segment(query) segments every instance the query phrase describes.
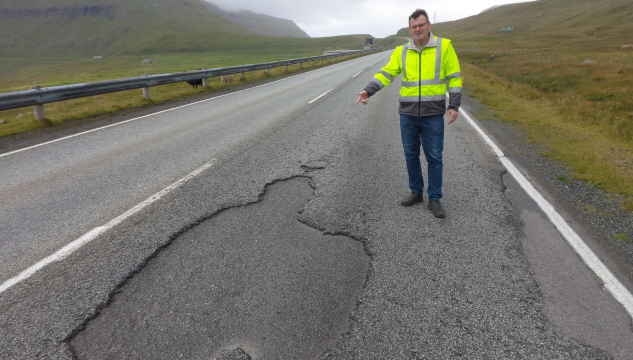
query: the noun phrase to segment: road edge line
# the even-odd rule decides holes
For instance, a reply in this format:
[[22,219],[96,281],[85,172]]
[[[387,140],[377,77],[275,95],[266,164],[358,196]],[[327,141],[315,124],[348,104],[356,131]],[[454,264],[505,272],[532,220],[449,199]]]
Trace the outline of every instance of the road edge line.
[[497,157],[507,170],[515,179],[524,190],[536,203],[563,237],[568,244],[582,260],[588,268],[592,270],[603,282],[603,286],[612,296],[616,301],[620,303],[633,319],[633,295],[628,290],[613,274],[586,244],[582,239],[555,209],[527,179],[509,159],[504,154],[494,142],[475,122],[466,112],[462,106],[462,114],[472,126],[492,149]]

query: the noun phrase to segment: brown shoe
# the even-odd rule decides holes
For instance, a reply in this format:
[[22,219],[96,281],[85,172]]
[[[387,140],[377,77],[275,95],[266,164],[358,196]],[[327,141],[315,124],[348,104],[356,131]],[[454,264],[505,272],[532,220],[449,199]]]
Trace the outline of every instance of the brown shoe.
[[401,200],[401,205],[404,206],[411,206],[415,204],[423,201],[423,194],[415,193],[416,192],[411,192],[411,193]]
[[433,215],[436,217],[440,218],[444,218],[446,215],[444,210],[441,204],[438,200],[434,200],[429,202],[428,207]]

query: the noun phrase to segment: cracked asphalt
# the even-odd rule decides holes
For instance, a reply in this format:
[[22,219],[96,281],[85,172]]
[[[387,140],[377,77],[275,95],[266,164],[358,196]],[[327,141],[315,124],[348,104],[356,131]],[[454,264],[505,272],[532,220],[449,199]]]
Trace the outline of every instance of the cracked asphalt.
[[229,349],[238,346],[257,358],[314,358],[336,343],[340,334],[348,329],[348,316],[365,281],[369,260],[361,243],[339,235],[326,235],[298,221],[297,214],[306,204],[313,192],[307,178],[295,178],[269,185],[259,203],[225,210],[184,233],[123,287],[106,309],[70,342],[79,358],[215,358],[219,349]]
[[[162,164],[156,171],[169,183],[189,172],[176,169],[214,160],[212,167],[60,262],[56,262],[0,296],[0,359],[130,358],[147,359],[401,359],[469,358],[628,359],[633,354],[631,318],[604,290],[533,205],[507,176],[498,160],[463,119],[446,128],[444,203],[448,218],[436,220],[422,204],[401,208],[399,201],[408,191],[397,116],[397,86],[388,87],[370,100],[369,106],[353,106],[356,95],[370,79],[378,65],[352,80],[352,75],[387,54],[377,54],[308,76],[308,81],[256,92],[246,105],[225,100],[199,105],[170,117],[151,119],[150,140],[133,140],[116,154],[131,161],[115,169],[141,168],[143,184],[157,173],[131,156],[142,144],[158,143],[171,151],[137,150]],[[131,198],[120,207],[147,197],[158,184],[143,193],[141,184],[129,180]],[[100,144],[150,126],[141,122],[94,141]],[[334,91],[308,107],[306,102],[333,87]],[[167,136],[153,129],[158,124],[171,126]],[[82,233],[61,228],[51,234]],[[12,256],[16,244],[3,244]],[[119,215],[115,207],[102,213]],[[11,265],[4,265],[3,274],[11,273]],[[101,165],[84,159],[94,169]],[[106,198],[101,206],[117,202]],[[13,160],[0,166],[16,166]],[[269,93],[280,99],[267,100]]]

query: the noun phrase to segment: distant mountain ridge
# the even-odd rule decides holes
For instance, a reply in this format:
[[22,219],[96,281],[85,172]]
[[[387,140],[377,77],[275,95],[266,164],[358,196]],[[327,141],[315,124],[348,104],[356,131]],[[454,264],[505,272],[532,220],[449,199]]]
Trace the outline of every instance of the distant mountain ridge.
[[200,0],[207,8],[221,16],[225,19],[235,24],[244,28],[257,35],[279,37],[306,38],[310,36],[291,20],[283,19],[263,14],[259,14],[248,10],[241,10],[234,12],[226,11],[214,4],[204,0]]
[[209,10],[197,0],[99,0],[96,6],[94,0],[1,0],[0,7],[0,56],[51,55],[59,54],[78,55],[106,55],[153,51],[174,47],[175,43],[174,36],[181,34],[191,37],[214,33],[245,35],[252,34],[247,30],[238,26]]
[[[108,56],[120,54],[144,54],[162,52],[202,51],[239,47],[244,36],[277,36],[310,37],[291,21],[245,11],[234,14],[211,10],[212,5],[203,0],[0,0],[0,57],[45,56],[81,56],[92,57],[98,55]],[[239,23],[250,24],[250,31]]]

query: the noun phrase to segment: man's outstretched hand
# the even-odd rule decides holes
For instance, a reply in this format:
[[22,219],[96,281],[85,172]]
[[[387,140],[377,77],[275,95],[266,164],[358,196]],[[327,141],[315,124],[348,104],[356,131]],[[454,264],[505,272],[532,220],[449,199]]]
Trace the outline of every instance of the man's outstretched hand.
[[458,112],[455,110],[451,108],[452,109],[448,109],[446,115],[446,119],[448,120],[448,124],[452,124],[457,118]]
[[367,104],[369,99],[369,95],[367,91],[365,89],[358,94],[359,95],[357,100],[355,104],[356,106],[360,101],[360,103]]

